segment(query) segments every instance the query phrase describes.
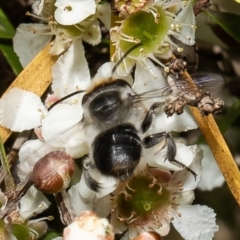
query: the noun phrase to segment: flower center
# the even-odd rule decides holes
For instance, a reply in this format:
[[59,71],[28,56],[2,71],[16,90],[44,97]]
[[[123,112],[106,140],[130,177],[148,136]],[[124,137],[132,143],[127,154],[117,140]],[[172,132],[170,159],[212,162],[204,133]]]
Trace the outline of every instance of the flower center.
[[119,215],[119,218],[127,223],[131,223],[135,225],[141,225],[145,224],[154,219],[155,214],[159,215],[165,212],[170,203],[170,193],[159,183],[158,183],[157,179],[152,177],[148,175],[139,175],[130,180],[126,185],[124,190],[118,195],[117,202],[117,207]]
[[135,14],[129,16],[123,23],[120,33],[120,38],[119,47],[121,48],[122,52],[126,52],[127,50],[132,48],[136,43],[141,43],[141,45],[130,53],[128,57],[136,58],[140,56],[148,55],[150,52],[154,52],[158,47],[164,40],[167,34],[170,29],[170,26],[167,15],[165,11],[162,7],[157,6],[149,10],[149,12],[144,11],[140,11]]

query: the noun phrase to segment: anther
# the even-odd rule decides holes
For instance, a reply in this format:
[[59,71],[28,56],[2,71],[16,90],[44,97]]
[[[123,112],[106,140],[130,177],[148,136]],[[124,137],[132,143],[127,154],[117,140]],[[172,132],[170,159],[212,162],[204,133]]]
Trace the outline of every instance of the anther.
[[167,73],[169,73],[170,69],[168,67],[164,67],[164,71]]
[[183,52],[184,49],[179,47],[177,49],[178,52]]

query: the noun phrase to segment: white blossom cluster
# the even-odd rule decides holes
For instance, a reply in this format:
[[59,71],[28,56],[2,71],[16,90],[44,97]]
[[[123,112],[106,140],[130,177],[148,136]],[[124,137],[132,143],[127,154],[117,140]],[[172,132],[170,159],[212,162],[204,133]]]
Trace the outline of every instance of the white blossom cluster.
[[[89,153],[91,149],[88,143],[88,137],[83,120],[84,110],[82,106],[84,91],[88,91],[102,79],[124,79],[131,85],[134,92],[138,94],[156,89],[166,85],[166,81],[161,71],[151,61],[155,61],[165,69],[159,58],[168,59],[174,50],[183,51],[171,39],[171,35],[185,44],[194,45],[195,17],[193,13],[193,1],[170,0],[132,1],[132,5],[127,7],[124,1],[117,1],[115,6],[123,18],[116,26],[110,26],[112,8],[110,4],[105,1],[93,0],[36,0],[33,5],[34,16],[39,18],[43,22],[38,24],[20,24],[14,39],[14,48],[24,68],[47,44],[51,43],[50,54],[57,55],[61,54],[52,69],[52,92],[43,103],[39,96],[33,93],[14,88],[0,100],[0,124],[14,131],[20,132],[25,130],[34,129],[38,139],[27,141],[20,150],[19,155],[18,175],[22,182],[31,172],[36,162],[48,153],[57,150],[63,150],[74,159],[80,158]],[[99,217],[105,218],[110,215],[110,222],[115,233],[121,233],[128,229],[122,239],[132,239],[142,232],[149,231],[156,231],[162,236],[168,235],[171,222],[185,240],[211,240],[218,227],[215,222],[215,214],[212,209],[205,206],[191,205],[194,199],[194,190],[201,180],[202,174],[201,161],[203,157],[201,149],[197,146],[187,146],[182,143],[176,143],[177,151],[176,159],[194,171],[197,175],[196,180],[190,172],[165,160],[166,148],[156,152],[152,149],[144,150],[139,166],[134,173],[135,176],[148,174],[157,179],[160,188],[164,189],[169,197],[163,207],[159,205],[153,213],[154,219],[134,225],[135,217],[131,218],[133,222],[129,221],[123,221],[116,201],[111,199],[112,194],[116,198],[126,191],[126,187],[117,179],[103,175],[96,169],[88,170],[101,186],[100,192],[93,192],[86,183],[83,174],[78,176],[79,182],[71,186],[68,192],[70,200],[77,215],[86,210],[95,211]],[[119,61],[126,52],[135,44],[142,44],[127,55],[115,73],[111,74],[114,63],[106,63],[98,71],[95,77],[91,78],[82,42],[82,40],[94,46],[101,42],[101,35],[100,22],[110,31],[110,37],[116,48],[112,60]],[[148,133],[167,132],[180,132],[198,128],[188,109],[182,115],[168,117],[161,111],[157,113],[153,124]],[[40,200],[44,210],[49,206],[48,200],[36,188],[32,187],[21,200],[20,214],[33,211],[35,212]],[[77,90],[82,90],[83,92],[60,103],[49,111],[50,104]],[[160,179],[145,166],[149,166],[158,171],[163,171],[167,179]],[[144,104],[148,109],[156,99],[144,100]],[[136,67],[134,73],[134,80],[129,73],[134,65]],[[147,26],[147,21],[153,21],[153,26]],[[145,29],[137,31],[135,25],[140,27]],[[31,203],[31,208],[27,204]],[[131,185],[130,180],[127,184]]]

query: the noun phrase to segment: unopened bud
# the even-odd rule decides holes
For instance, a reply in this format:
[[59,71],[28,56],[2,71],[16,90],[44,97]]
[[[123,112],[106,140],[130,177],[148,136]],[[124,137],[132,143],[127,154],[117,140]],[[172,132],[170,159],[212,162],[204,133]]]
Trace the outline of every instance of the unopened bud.
[[72,159],[68,154],[63,151],[54,151],[49,153],[39,160],[35,165],[32,173],[30,179],[33,183],[36,188],[42,192],[51,194],[59,192],[64,189],[67,188],[74,173],[74,163]]
[[77,240],[81,239],[94,240],[112,240],[114,239],[114,235],[112,227],[109,223],[107,219],[103,218],[99,218],[94,212],[90,211],[84,211],[78,216],[74,222],[64,229],[64,233],[63,234],[64,240]]

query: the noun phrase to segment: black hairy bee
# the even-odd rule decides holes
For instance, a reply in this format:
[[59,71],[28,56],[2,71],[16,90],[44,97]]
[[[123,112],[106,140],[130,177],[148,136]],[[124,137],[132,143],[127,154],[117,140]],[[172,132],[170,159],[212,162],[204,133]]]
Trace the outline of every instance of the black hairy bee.
[[[175,82],[168,88],[155,89],[141,94],[136,94],[129,83],[122,79],[109,79],[102,81],[85,92],[82,100],[83,114],[82,121],[87,141],[90,148],[90,152],[88,158],[84,162],[84,175],[86,183],[92,190],[97,191],[100,187],[96,180],[89,174],[89,169],[96,168],[104,175],[114,177],[122,181],[124,181],[132,176],[142,156],[143,149],[151,148],[163,141],[163,148],[167,147],[166,158],[169,162],[186,169],[196,177],[196,173],[182,163],[175,159],[176,153],[176,146],[169,133],[165,132],[154,133],[146,136],[146,133],[151,127],[156,110],[163,107],[165,111],[170,117],[174,112],[167,112],[172,103],[155,102],[150,107],[146,107],[144,103],[144,99],[153,98],[174,92],[176,96],[174,103],[180,103],[182,113],[184,104],[196,105],[200,102],[200,98],[190,98],[191,102],[187,101],[189,94],[194,96],[195,92],[203,92],[190,89],[190,94],[186,84],[182,84],[178,76]],[[61,99],[53,104],[50,109],[58,103],[76,94],[85,91],[77,91]],[[198,78],[206,84],[212,75],[205,74]],[[181,99],[185,99],[183,104],[181,106]],[[173,71],[170,76],[174,76]],[[174,109],[177,114],[181,114]]]
[[110,79],[102,82],[85,93],[82,100],[83,114],[82,123],[84,124],[84,128],[87,141],[90,147],[90,151],[88,159],[84,162],[84,171],[85,181],[91,189],[97,191],[99,187],[99,185],[88,172],[89,169],[96,168],[104,175],[114,177],[122,181],[131,177],[142,156],[143,148],[151,148],[163,141],[164,141],[163,147],[167,147],[166,159],[172,163],[181,167],[186,168],[196,177],[196,173],[175,159],[176,153],[176,147],[174,141],[168,133],[164,132],[157,133],[142,137],[148,130],[152,124],[154,114],[155,110],[162,107],[164,103],[158,102],[154,103],[148,110],[141,98],[133,90],[130,84],[122,79],[114,80]]

